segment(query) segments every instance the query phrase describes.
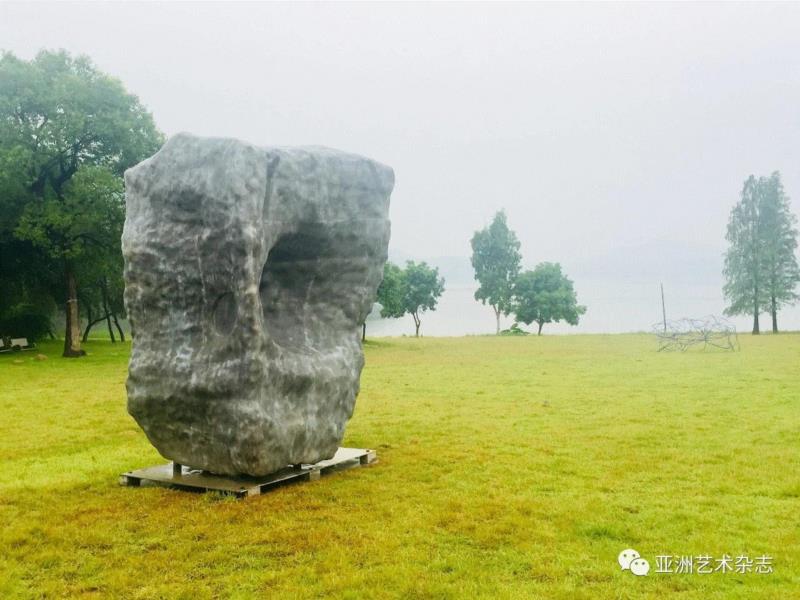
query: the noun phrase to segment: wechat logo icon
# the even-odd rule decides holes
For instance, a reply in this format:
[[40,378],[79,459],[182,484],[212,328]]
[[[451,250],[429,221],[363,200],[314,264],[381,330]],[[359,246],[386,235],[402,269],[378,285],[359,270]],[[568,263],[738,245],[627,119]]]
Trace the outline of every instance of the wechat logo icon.
[[637,576],[644,576],[648,574],[650,566],[648,561],[640,557],[640,555],[635,549],[625,549],[618,555],[618,561],[623,571],[628,570]]

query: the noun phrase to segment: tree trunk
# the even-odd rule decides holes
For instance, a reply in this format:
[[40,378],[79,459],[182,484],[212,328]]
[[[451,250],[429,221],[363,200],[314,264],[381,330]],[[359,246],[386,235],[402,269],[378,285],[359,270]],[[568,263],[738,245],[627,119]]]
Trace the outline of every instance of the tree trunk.
[[89,333],[93,326],[102,321],[106,317],[100,317],[89,321],[86,328],[85,327],[84,333],[82,339],[83,344],[87,341]]
[[366,338],[366,322],[362,323],[362,336],[361,341],[364,342],[365,342]]
[[116,343],[116,338],[113,331],[110,316],[107,312],[106,317],[107,326],[110,338],[112,343]]
[[415,326],[415,337],[419,337],[419,330],[421,322],[417,314],[412,312],[412,316],[414,320]]
[[752,335],[760,335],[759,318],[759,312],[757,302],[754,302],[753,313],[753,326]]
[[113,332],[109,309],[108,306],[107,281],[105,277],[101,280],[101,291],[103,304],[103,308],[106,314],[105,317],[110,338],[112,343],[117,343]]
[[65,263],[65,273],[67,292],[66,307],[65,311],[66,317],[65,337],[64,350],[62,356],[67,357],[79,357],[85,355],[85,351],[81,350],[80,328],[80,323],[78,307],[77,290],[77,284],[74,272],[71,264],[67,260]]
[[542,331],[543,323],[541,322],[538,323],[538,328],[537,335],[540,336]]
[[125,338],[124,333],[118,321],[117,317],[115,313],[112,313],[112,315],[113,321],[118,331],[120,339],[120,341],[124,343],[125,342]]
[[500,313],[499,308],[495,306],[494,309],[496,317],[496,335],[500,335]]
[[772,326],[772,330],[773,334],[778,334],[777,315],[777,303],[774,294],[771,298],[771,308]]
[[87,341],[89,333],[94,323],[92,317],[91,303],[86,303],[87,319],[87,326],[82,337],[82,343],[85,343]]

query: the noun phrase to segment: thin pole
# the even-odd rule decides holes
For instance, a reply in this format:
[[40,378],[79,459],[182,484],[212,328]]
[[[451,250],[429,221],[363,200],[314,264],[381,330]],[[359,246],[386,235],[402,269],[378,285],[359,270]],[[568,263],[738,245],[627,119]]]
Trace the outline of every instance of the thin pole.
[[662,307],[663,325],[664,331],[666,334],[667,329],[666,316],[665,305],[664,294],[663,281],[660,285],[661,291]]

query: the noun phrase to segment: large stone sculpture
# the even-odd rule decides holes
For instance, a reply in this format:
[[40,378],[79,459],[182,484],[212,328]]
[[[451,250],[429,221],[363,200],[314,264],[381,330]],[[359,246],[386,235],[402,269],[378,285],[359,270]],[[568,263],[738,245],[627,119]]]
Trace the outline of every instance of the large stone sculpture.
[[260,148],[236,140],[201,138],[183,134],[172,137],[157,154],[125,172],[127,212],[122,241],[125,264],[125,300],[134,335],[127,385],[129,411],[164,458],[220,474],[266,475],[289,464],[312,463],[335,455],[358,393],[363,358],[359,330],[374,301],[386,258],[390,230],[388,212],[393,170],[366,158],[324,148]]

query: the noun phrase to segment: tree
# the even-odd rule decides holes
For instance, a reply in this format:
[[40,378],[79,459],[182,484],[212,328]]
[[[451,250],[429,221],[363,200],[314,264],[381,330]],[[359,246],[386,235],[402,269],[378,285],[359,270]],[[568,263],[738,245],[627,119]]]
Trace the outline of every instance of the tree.
[[[405,314],[403,307],[403,299],[405,280],[403,269],[392,263],[387,261],[384,265],[383,274],[383,278],[378,288],[376,301],[381,305],[380,315],[384,318],[399,318]],[[362,342],[366,340],[366,320],[362,325]]]
[[74,298],[74,302],[68,301],[67,312],[68,338],[65,342],[64,356],[81,355],[77,281],[80,273],[94,270],[96,278],[107,278],[106,271],[98,275],[99,267],[104,267],[106,255],[118,249],[124,215],[124,193],[122,180],[104,167],[81,167],[63,189],[62,198],[48,197],[39,202],[28,204],[20,219],[15,233],[20,239],[29,240],[53,259],[65,265],[68,298]]
[[401,317],[405,314],[404,303],[404,299],[406,288],[405,272],[400,267],[392,263],[388,262],[384,265],[384,272],[383,279],[378,289],[377,302],[381,304],[381,309],[380,313],[382,318],[397,318]]
[[111,342],[116,343],[115,327],[121,341],[125,342],[125,335],[118,319],[125,314],[123,297],[124,285],[122,277],[122,258],[120,249],[116,254],[100,255],[100,260],[84,261],[79,276],[80,280],[84,282],[79,293],[80,305],[85,315],[87,324],[83,332],[82,341],[86,341],[92,328],[105,320]]
[[510,314],[512,307],[512,300],[514,284],[520,269],[521,256],[519,252],[520,244],[515,233],[508,228],[506,216],[503,211],[498,211],[490,225],[474,234],[471,241],[473,253],[471,259],[476,278],[480,285],[474,296],[476,300],[493,307],[496,318],[496,333],[500,334],[500,314]]
[[759,183],[752,174],[744,183],[740,200],[732,209],[728,224],[726,238],[730,245],[725,257],[724,275],[726,279],[723,292],[730,305],[725,310],[726,315],[745,314],[753,314],[753,335],[760,334],[759,316],[762,311],[764,292],[762,281],[762,261],[763,239],[759,193]]
[[541,335],[543,324],[564,320],[571,325],[578,325],[579,317],[586,312],[586,307],[577,304],[577,297],[571,280],[563,274],[559,263],[542,262],[532,271],[525,271],[518,276],[514,289],[513,308],[517,321],[527,324],[536,322],[538,326],[537,334]]
[[768,178],[761,179],[761,219],[764,242],[762,257],[762,267],[765,296],[771,316],[773,333],[778,333],[777,316],[778,310],[781,306],[794,303],[799,299],[795,290],[800,280],[800,271],[796,257],[797,240],[796,217],[791,211],[788,198],[784,192],[779,172],[775,172]]
[[[66,297],[66,323],[64,356],[81,356],[77,274],[79,262],[89,246],[98,246],[92,227],[104,223],[101,215],[90,216],[92,211],[83,206],[85,200],[97,208],[99,201],[86,196],[110,184],[109,177],[120,178],[125,169],[154,153],[164,141],[150,114],[134,95],[128,93],[120,82],[98,71],[87,57],[72,58],[65,52],[42,51],[31,61],[24,61],[7,52],[0,59],[0,166],[16,180],[3,186],[15,189],[14,206],[25,206],[14,229],[16,237],[41,251],[60,270]],[[78,185],[71,186],[73,179],[86,169],[86,174]]]
[[22,303],[13,307],[0,317],[0,332],[9,338],[25,338],[32,342],[37,342],[45,336],[51,333],[51,325],[49,315],[39,307]]
[[750,314],[753,318],[753,335],[760,334],[759,316],[766,308],[771,312],[773,331],[778,332],[777,313],[781,306],[793,303],[798,299],[795,289],[800,279],[800,273],[795,254],[797,243],[796,219],[791,212],[788,199],[784,192],[779,173],[775,172],[769,177],[748,177],[743,186],[740,200],[731,211],[726,236],[729,246],[725,256],[724,276],[726,280],[723,290],[729,304],[725,311],[727,315]]
[[404,284],[403,302],[402,306],[404,311],[412,315],[415,326],[415,337],[419,337],[419,331],[421,322],[420,315],[427,310],[434,310],[444,289],[444,279],[439,276],[438,269],[430,267],[424,262],[417,263],[409,260],[403,273]]
[[415,326],[415,336],[419,338],[419,331],[421,323],[421,314],[428,310],[434,310],[444,289],[444,279],[439,276],[438,269],[430,267],[424,262],[416,263],[408,260],[405,270],[387,261],[384,268],[384,278],[378,290],[378,301],[381,305],[381,318],[399,318],[408,313],[412,316]]
[[[49,318],[56,309],[52,297],[56,289],[60,290],[58,273],[54,270],[50,259],[38,248],[28,241],[17,238],[14,233],[26,203],[30,198],[30,194],[22,182],[17,169],[14,152],[2,153],[2,140],[0,140],[0,318],[19,304],[36,306],[45,317]],[[0,334],[8,334],[4,329],[0,329]],[[27,337],[26,332],[19,337]]]

